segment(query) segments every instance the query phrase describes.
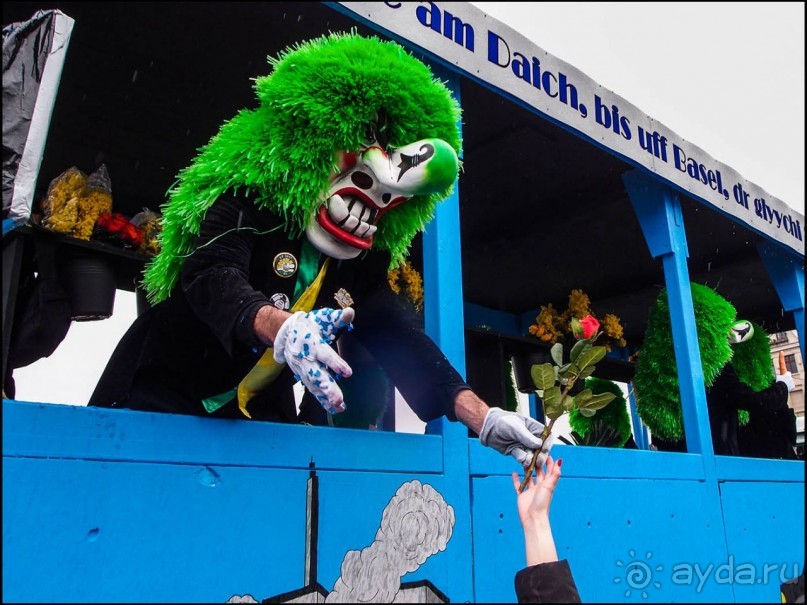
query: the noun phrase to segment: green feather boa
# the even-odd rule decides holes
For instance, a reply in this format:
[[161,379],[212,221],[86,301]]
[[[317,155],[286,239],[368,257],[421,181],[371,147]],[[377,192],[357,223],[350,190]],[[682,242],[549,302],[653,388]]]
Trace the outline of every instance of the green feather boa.
[[[282,217],[290,237],[301,236],[312,210],[320,203],[334,165],[335,150],[358,150],[378,110],[383,107],[388,117],[390,144],[393,148],[425,138],[441,138],[460,153],[460,107],[444,84],[434,78],[429,68],[398,44],[352,33],[327,35],[286,49],[270,62],[274,70],[269,76],[257,77],[255,87],[260,104],[256,109],[244,109],[224,125],[189,165],[181,171],[162,208],[161,252],[146,267],[144,283],[151,303],[167,298],[178,278],[185,257],[191,254],[201,223],[209,207],[223,192],[243,190],[254,196],[256,205],[272,209]],[[393,268],[406,257],[413,238],[433,216],[436,204],[450,195],[453,186],[435,194],[416,196],[383,217],[374,238],[374,247],[391,253]]]

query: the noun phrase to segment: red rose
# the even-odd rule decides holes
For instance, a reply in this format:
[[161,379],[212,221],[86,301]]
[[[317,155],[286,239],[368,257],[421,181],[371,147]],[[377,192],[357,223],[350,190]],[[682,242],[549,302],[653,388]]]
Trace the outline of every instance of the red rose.
[[590,338],[596,334],[600,327],[599,321],[592,315],[589,315],[579,321],[582,328],[582,338],[586,339]]

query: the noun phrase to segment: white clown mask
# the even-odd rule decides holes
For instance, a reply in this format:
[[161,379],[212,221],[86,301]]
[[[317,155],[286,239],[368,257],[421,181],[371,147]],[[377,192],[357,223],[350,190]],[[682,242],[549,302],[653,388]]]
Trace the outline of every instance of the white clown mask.
[[354,258],[371,247],[378,224],[384,214],[416,195],[425,195],[445,190],[457,177],[459,163],[454,149],[446,142],[436,138],[421,140],[393,150],[386,150],[374,139],[358,152],[338,152],[336,158],[337,167],[330,179],[330,185],[323,202],[313,212],[306,229],[307,238],[317,250],[333,258],[343,260]]
[[736,344],[748,341],[754,336],[754,329],[750,322],[743,320],[739,320],[732,325],[728,334],[728,340],[730,344]]

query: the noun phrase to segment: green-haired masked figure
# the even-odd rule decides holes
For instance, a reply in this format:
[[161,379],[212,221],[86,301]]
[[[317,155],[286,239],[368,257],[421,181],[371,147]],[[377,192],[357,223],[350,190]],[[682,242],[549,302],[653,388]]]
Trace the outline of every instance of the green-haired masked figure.
[[[767,419],[792,414],[788,406],[788,393],[794,389],[794,381],[789,371],[776,375],[772,371],[769,340],[762,327],[750,321],[736,319],[736,308],[712,288],[692,282],[691,289],[714,452],[723,455],[749,455],[758,450],[758,441],[769,438],[761,434],[747,437],[755,446],[740,448],[740,426],[753,419],[753,428],[767,425]],[[654,441],[660,449],[685,451],[684,429],[676,364],[666,291],[663,291],[650,312],[645,339],[639,352],[639,358],[633,382],[639,415],[652,432]],[[792,447],[786,444],[777,450],[784,453],[776,457],[795,457]]]
[[[229,120],[181,173],[163,208],[161,251],[146,268],[144,284],[152,306],[136,320],[115,351],[90,401],[91,405],[192,414],[321,424],[347,408],[338,380],[361,380],[359,368],[371,361],[381,367],[423,421],[446,415],[479,433],[482,442],[528,465],[532,452],[543,447],[540,422],[488,406],[477,397],[388,287],[387,271],[404,261],[414,238],[434,215],[436,204],[450,196],[459,171],[460,109],[449,90],[399,44],[353,34],[333,34],[291,47],[272,60],[273,73],[256,79],[258,108],[243,110]],[[298,413],[292,387],[299,380],[306,388]]]

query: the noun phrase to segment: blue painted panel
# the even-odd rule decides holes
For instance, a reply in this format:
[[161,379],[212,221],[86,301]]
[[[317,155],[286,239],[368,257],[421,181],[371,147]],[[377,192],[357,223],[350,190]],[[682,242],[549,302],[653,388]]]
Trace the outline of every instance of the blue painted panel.
[[780,603],[780,584],[799,575],[804,568],[805,537],[804,514],[804,484],[748,482],[727,482],[720,485],[721,496],[728,549],[731,557],[722,563],[724,567],[719,579],[729,579],[733,586],[737,602],[761,602]]
[[804,483],[805,473],[805,461],[793,461],[735,457],[727,456],[715,456],[717,478],[722,481],[792,482]]
[[[557,487],[550,512],[553,534],[559,558],[568,559],[583,602],[724,602],[732,600],[731,586],[708,584],[699,591],[697,585],[674,584],[671,572],[674,565],[683,562],[725,561],[726,555],[720,513],[709,506],[710,498],[703,483],[694,481],[582,479],[564,476]],[[506,476],[473,479],[475,577],[476,599],[481,602],[516,602],[513,580],[515,573],[525,565],[524,541],[515,503],[515,495],[511,479]],[[639,573],[629,574],[630,563],[635,565]]]
[[[581,478],[623,478],[630,479],[645,478],[679,480],[704,480],[702,457],[694,454],[677,453],[578,446],[554,445],[551,452],[555,459],[564,459],[564,475]],[[473,476],[488,475],[507,475],[519,469],[512,459],[503,456],[487,447],[482,446],[477,439],[471,439],[469,447],[470,457],[470,471]]]
[[[221,441],[252,451],[253,441],[274,431],[250,422],[211,421],[206,432],[184,417],[5,402],[3,421],[3,601],[194,601],[223,602],[235,595],[251,594],[258,601],[304,587],[307,467],[274,468],[258,455],[252,464],[214,444]],[[700,455],[556,445],[552,454],[564,460],[564,475],[551,510],[558,551],[571,562],[584,601],[772,601],[778,581],[751,587],[721,580],[731,564],[771,565],[792,562],[804,552],[803,463],[717,457],[712,473],[736,480],[710,484]],[[394,583],[426,580],[454,601],[513,601],[513,575],[524,563],[523,543],[510,475],[516,463],[468,438],[469,467],[459,468],[462,452],[452,452],[451,472],[380,471],[372,466],[389,441],[364,441],[365,431],[352,431],[356,445],[351,446],[338,429],[306,432],[296,444],[287,440],[275,446],[317,451],[323,465],[344,455],[336,446],[357,450],[349,455],[365,461],[368,470],[320,470],[318,580],[325,593],[336,588],[348,557],[376,561],[381,536],[404,552],[429,541],[407,539],[405,528],[426,528],[425,512],[453,507],[452,535],[443,548],[387,581]],[[392,513],[400,488],[426,493],[410,514]],[[654,584],[628,586],[627,565],[650,562]],[[120,460],[115,444],[134,442],[125,453],[143,460]],[[172,435],[177,443],[160,452],[161,439]],[[328,443],[310,444],[328,433],[340,434]],[[200,441],[213,447],[202,465]],[[251,427],[237,439],[234,426]],[[681,575],[680,566],[689,566],[689,575]],[[158,460],[167,451],[174,460]]]
[[187,602],[226,601],[232,594],[247,592],[256,595],[298,589],[303,583],[305,541],[289,529],[305,527],[305,473],[301,471],[262,471],[247,468],[68,460],[3,459],[3,600],[35,602]]
[[[442,439],[434,436],[284,424],[246,420],[233,420],[52,404],[36,404],[3,400],[3,455],[208,464],[306,468],[312,458],[320,469],[351,469],[433,473],[442,471]],[[376,452],[373,456],[366,455],[369,448]]]
[[[250,594],[260,600],[304,587],[306,496],[307,471],[70,460],[6,458],[3,465],[3,500],[4,601],[119,602],[224,602],[234,595]],[[334,589],[348,551],[370,549],[363,558],[367,563],[386,562],[383,569],[363,567],[365,577],[395,568],[394,547],[406,541],[410,568],[386,575],[383,585],[394,597],[401,583],[425,579],[450,596],[453,589],[447,567],[453,544],[441,519],[454,519],[456,514],[439,494],[442,480],[388,473],[319,472],[319,503],[318,582],[328,591]],[[425,515],[423,502],[394,497],[403,484],[413,487],[415,480],[434,489]],[[423,539],[439,532],[449,539],[447,544]],[[403,534],[417,530],[421,543]],[[466,551],[452,554],[464,558]]]

